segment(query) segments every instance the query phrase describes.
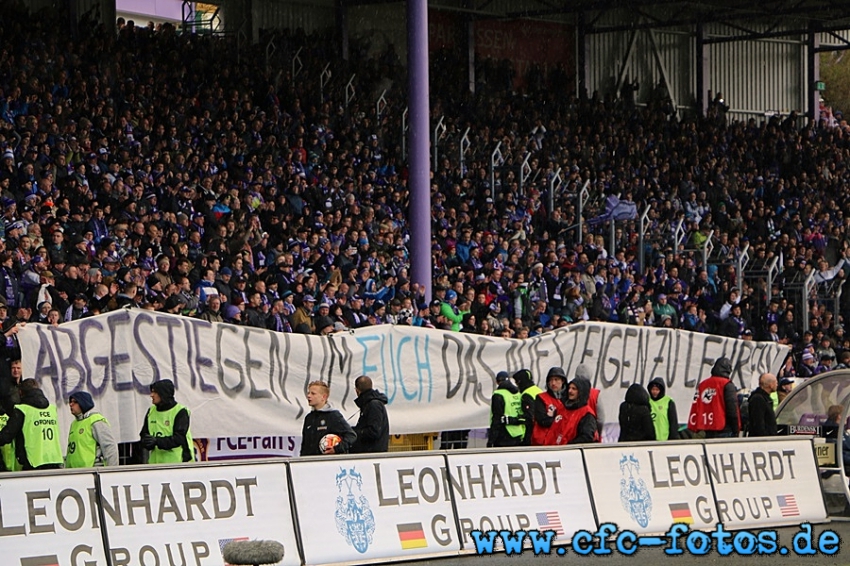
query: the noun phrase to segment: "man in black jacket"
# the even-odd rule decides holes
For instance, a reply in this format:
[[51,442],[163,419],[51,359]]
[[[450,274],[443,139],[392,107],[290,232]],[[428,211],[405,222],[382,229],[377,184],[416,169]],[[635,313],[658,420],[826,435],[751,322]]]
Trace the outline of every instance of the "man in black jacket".
[[512,378],[520,392],[523,417],[525,424],[525,433],[523,441],[523,445],[531,445],[531,439],[534,426],[534,413],[535,401],[539,394],[543,392],[534,382],[530,370],[526,369],[521,369],[514,373]]
[[[305,456],[328,454],[341,454],[348,453],[356,438],[356,434],[340,412],[332,407],[328,401],[329,393],[329,385],[323,381],[313,381],[308,385],[307,398],[308,404],[312,410],[306,415],[302,430],[302,443],[300,455]],[[338,444],[328,446],[323,450],[319,447],[323,437],[330,434],[336,435],[341,438]]]
[[759,379],[759,387],[752,391],[749,397],[749,427],[748,436],[754,437],[767,436],[773,436],[777,435],[777,428],[776,417],[773,408],[773,402],[770,396],[778,387],[778,381],[776,375],[769,373],[763,373]]
[[639,441],[656,441],[656,433],[653,420],[649,394],[640,383],[633,383],[627,390],[624,402],[620,404],[619,415],[620,432],[618,442]]
[[355,381],[355,390],[357,394],[355,402],[360,409],[360,415],[357,423],[354,428],[357,438],[351,448],[351,453],[362,453],[387,452],[389,440],[389,425],[386,407],[388,400],[386,395],[373,388],[372,380],[367,376],[360,376]]

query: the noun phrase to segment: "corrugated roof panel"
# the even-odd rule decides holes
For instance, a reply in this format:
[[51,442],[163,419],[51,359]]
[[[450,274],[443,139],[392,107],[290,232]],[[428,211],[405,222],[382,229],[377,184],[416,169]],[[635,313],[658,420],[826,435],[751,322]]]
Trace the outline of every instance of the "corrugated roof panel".
[[793,110],[804,111],[802,97],[804,69],[804,46],[799,42],[764,40],[755,40],[713,44],[709,46],[711,61],[707,86],[715,94],[721,92],[730,108],[730,114],[736,118],[754,115],[763,116],[765,112],[779,112],[786,114]]

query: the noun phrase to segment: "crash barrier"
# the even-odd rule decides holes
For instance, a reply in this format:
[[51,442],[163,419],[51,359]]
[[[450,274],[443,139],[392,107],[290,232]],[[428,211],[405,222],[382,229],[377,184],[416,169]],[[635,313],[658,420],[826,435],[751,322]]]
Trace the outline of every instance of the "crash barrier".
[[769,439],[743,439],[540,448],[497,449],[274,460],[187,465],[5,474],[0,485],[0,531],[5,563],[82,565],[222,564],[222,550],[229,542],[253,539],[275,540],[284,545],[283,565],[375,562],[474,553],[473,530],[555,530],[555,544],[567,544],[576,530],[596,531],[599,525],[610,522],[640,534],[661,534],[677,521],[698,529],[712,529],[720,521],[728,528],[763,528],[827,520],[812,441],[809,437]]

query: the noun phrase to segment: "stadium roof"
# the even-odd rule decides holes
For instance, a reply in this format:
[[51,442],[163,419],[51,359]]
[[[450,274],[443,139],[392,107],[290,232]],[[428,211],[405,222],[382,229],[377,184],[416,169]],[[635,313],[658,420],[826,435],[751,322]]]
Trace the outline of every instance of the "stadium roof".
[[[656,27],[678,26],[701,23],[721,22],[726,23],[732,22],[739,23],[753,21],[765,22],[783,20],[787,23],[792,21],[802,28],[807,28],[811,24],[827,29],[837,26],[850,26],[850,3],[842,0],[754,0],[750,1],[730,0],[697,1],[669,0],[535,0],[537,8],[530,7],[505,14],[509,17],[529,17],[572,13],[576,14],[583,13],[597,15],[614,10],[626,10],[653,21]],[[484,5],[491,3],[485,0]]]
[[[834,31],[850,29],[850,2],[843,0],[594,0],[522,0],[518,1],[492,0],[430,0],[433,8],[461,11],[473,14],[477,18],[527,18],[574,17],[576,25],[582,25],[586,33],[604,33],[642,29],[692,26],[700,24],[722,23],[741,30],[740,39],[756,37],[776,37],[807,33],[811,31]],[[399,0],[338,0],[342,6],[395,3]],[[620,22],[627,21],[631,23],[614,26],[600,23],[611,13],[630,14],[628,18],[617,18]]]

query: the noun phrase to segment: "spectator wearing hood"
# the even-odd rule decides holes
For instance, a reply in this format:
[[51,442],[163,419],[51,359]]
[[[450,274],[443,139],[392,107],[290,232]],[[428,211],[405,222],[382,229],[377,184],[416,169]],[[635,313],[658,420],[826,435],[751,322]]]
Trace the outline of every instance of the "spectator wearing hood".
[[565,414],[563,427],[565,444],[576,444],[598,442],[599,437],[597,420],[589,404],[591,389],[591,382],[585,377],[575,377],[569,384],[564,402]]
[[534,404],[533,414],[534,418],[534,427],[531,440],[531,445],[561,445],[566,443],[562,429],[565,413],[565,409],[563,401],[567,384],[566,375],[563,368],[555,366],[548,371],[546,381],[547,389],[537,395]]
[[619,407],[619,418],[620,430],[618,442],[643,441],[656,441],[656,432],[654,427],[649,395],[642,385],[638,383],[633,383],[628,387],[624,400]]
[[[588,405],[590,409],[597,421],[598,432],[601,438],[605,417],[603,407],[598,401],[600,390],[591,386],[591,388],[588,400]],[[586,379],[591,385],[594,381],[594,375],[590,367],[586,363],[582,363],[577,366],[575,373],[575,377],[580,377]]]
[[703,434],[705,438],[720,438],[737,437],[741,427],[741,421],[737,398],[737,390],[730,378],[732,370],[732,363],[728,358],[722,357],[715,362],[710,377],[699,383],[690,411],[688,425],[689,430]]
[[0,431],[0,447],[14,442],[17,461],[23,470],[58,469],[62,467],[63,461],[58,426],[58,417],[55,406],[50,403],[34,379],[25,379],[19,384],[20,402],[11,407],[6,407],[8,418],[6,425]]
[[371,378],[367,376],[360,376],[355,381],[355,390],[357,394],[355,402],[360,410],[359,420],[353,428],[358,437],[350,449],[351,453],[368,453],[387,452],[389,441],[389,422],[386,407],[388,400],[387,396],[374,388]]
[[150,396],[153,405],[147,412],[140,434],[142,448],[150,451],[149,464],[190,462],[194,461],[194,446],[190,430],[190,414],[187,408],[175,401],[175,387],[171,380],[165,379],[152,383]]
[[676,405],[672,398],[666,395],[666,386],[662,377],[656,377],[649,382],[648,391],[650,397],[649,401],[655,433],[655,439],[659,441],[674,440],[679,438],[678,431],[678,418]]
[[94,403],[91,394],[81,391],[70,395],[69,400],[69,409],[76,420],[70,425],[65,463],[65,468],[87,468],[97,466],[119,466],[119,454],[117,445],[109,423],[104,416],[94,409]]
[[525,423],[522,412],[521,395],[517,387],[512,381],[507,371],[500,371],[496,376],[497,387],[491,398],[491,416],[487,447],[506,447],[522,445],[525,434]]

